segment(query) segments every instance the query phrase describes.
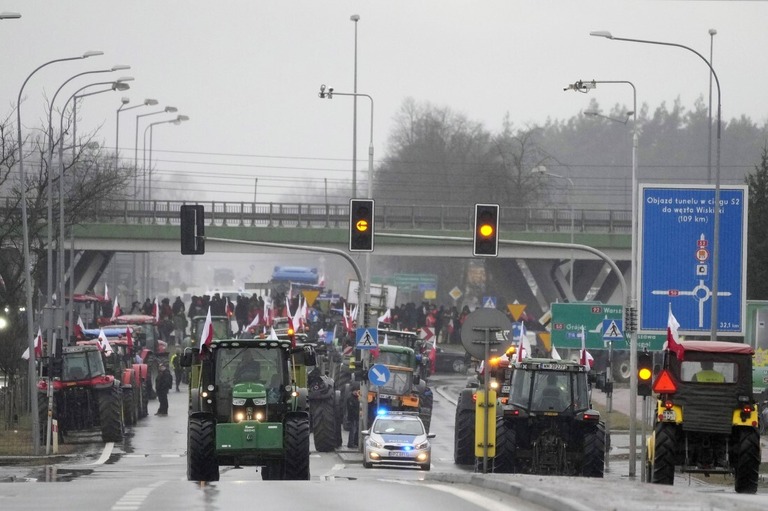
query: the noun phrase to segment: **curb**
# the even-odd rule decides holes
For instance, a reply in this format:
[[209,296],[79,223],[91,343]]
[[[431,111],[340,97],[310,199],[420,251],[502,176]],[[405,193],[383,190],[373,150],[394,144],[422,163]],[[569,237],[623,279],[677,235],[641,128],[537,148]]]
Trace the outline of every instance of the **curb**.
[[593,511],[592,507],[570,501],[537,489],[533,489],[522,484],[504,480],[499,476],[482,476],[475,474],[426,473],[425,480],[442,482],[454,484],[464,484],[502,492],[506,494],[518,497],[528,502],[551,509],[574,511]]

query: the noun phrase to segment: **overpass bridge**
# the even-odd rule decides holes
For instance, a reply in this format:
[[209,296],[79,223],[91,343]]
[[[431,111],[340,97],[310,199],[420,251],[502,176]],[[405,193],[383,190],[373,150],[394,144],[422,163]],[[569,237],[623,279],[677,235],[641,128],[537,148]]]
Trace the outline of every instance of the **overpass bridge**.
[[[107,200],[94,202],[88,215],[72,228],[75,255],[75,293],[94,287],[115,253],[179,252],[179,211],[182,204],[202,204],[205,208],[206,235],[210,237],[332,247],[346,251],[348,241],[349,204],[332,204]],[[565,249],[523,247],[500,245],[499,257],[484,260],[487,274],[498,290],[487,290],[529,305],[533,311],[545,312],[551,302],[592,299],[620,304],[618,281],[605,264],[591,253]],[[631,257],[631,210],[501,207],[499,231],[501,240],[541,241],[584,244],[599,249],[617,262],[627,281]],[[470,237],[474,226],[474,206],[385,204],[377,201],[375,230],[382,233],[426,234],[434,236]],[[378,237],[375,243],[375,256],[472,258],[471,245],[464,243]],[[207,241],[206,252],[282,252],[274,249]],[[570,258],[574,260],[573,294],[570,289]]]

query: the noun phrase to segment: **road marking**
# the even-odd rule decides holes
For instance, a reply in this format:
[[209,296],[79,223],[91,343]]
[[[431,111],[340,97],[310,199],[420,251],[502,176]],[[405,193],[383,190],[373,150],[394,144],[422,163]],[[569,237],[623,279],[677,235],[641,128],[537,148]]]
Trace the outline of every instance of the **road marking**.
[[515,508],[503,502],[489,498],[472,491],[464,490],[451,486],[431,483],[427,484],[405,481],[397,481],[394,480],[386,482],[409,485],[426,487],[431,489],[449,493],[478,507],[491,511],[509,511]]
[[322,480],[331,481],[335,480],[335,474],[345,468],[345,464],[335,464],[330,471],[320,476],[319,479]]
[[134,511],[139,510],[150,493],[157,488],[165,483],[165,481],[158,481],[146,487],[135,488],[127,491],[111,508],[111,511]]
[[83,464],[57,464],[56,466],[60,468],[77,469],[86,468],[104,464],[110,457],[114,448],[114,442],[107,442],[99,458],[95,462]]

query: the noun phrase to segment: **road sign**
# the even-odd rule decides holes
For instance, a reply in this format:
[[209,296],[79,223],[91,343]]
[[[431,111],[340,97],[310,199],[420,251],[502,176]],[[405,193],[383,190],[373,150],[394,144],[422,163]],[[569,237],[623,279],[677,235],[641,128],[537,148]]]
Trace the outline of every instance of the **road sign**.
[[623,327],[623,321],[615,319],[604,319],[602,324],[603,340],[606,341],[615,341],[624,340]]
[[507,307],[514,320],[515,321],[519,321],[522,314],[526,308],[526,304],[512,303],[514,304],[508,304]]
[[483,308],[494,309],[496,308],[496,297],[490,296],[485,296],[482,300],[482,306]]
[[356,348],[361,350],[366,349],[375,349],[378,345],[378,330],[375,328],[370,328],[360,327],[356,329]]
[[[699,334],[711,331],[712,276],[714,225],[714,186],[708,185],[693,187],[678,185],[647,185],[641,185],[640,228],[638,276],[640,284],[639,322],[640,330],[660,333],[666,330],[670,305],[681,326],[679,330],[681,334]],[[720,221],[717,331],[722,335],[743,335],[745,315],[746,289],[746,236],[748,188],[744,185],[721,186],[719,216]]]
[[586,337],[586,347],[591,348],[604,348],[603,335],[603,320],[623,320],[623,305],[607,305],[597,302],[581,302],[579,303],[552,303],[551,308],[551,343],[558,348],[581,348],[581,332],[583,327]]
[[490,334],[490,356],[499,356],[505,352],[512,342],[509,333],[511,326],[509,319],[504,313],[496,309],[479,308],[467,315],[461,328],[461,343],[470,355],[482,361],[485,357],[485,332],[475,329],[486,328],[493,328],[498,330]]
[[369,369],[368,376],[369,381],[374,385],[379,386],[385,385],[389,380],[391,376],[390,370],[384,365],[380,364],[375,364]]
[[459,288],[457,287],[453,287],[449,293],[449,296],[454,300],[458,300],[463,294]]

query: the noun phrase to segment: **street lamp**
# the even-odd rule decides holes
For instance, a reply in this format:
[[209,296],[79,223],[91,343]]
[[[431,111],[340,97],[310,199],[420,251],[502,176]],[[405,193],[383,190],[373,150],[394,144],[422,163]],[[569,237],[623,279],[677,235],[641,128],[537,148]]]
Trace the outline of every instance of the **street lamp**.
[[[48,154],[48,216],[47,220],[49,226],[53,224],[53,216],[52,211],[53,195],[52,191],[53,185],[52,160],[53,162],[53,133],[52,116],[53,110],[57,96],[68,83],[77,78],[83,75],[105,73],[130,69],[129,65],[116,65],[108,69],[96,70],[83,72],[73,75],[61,84],[54,94],[50,102],[48,116],[48,143],[49,147]],[[49,306],[53,306],[53,276],[52,253],[52,243],[53,229],[48,229],[47,236],[47,297]],[[58,298],[59,303],[63,303],[64,289],[59,289],[61,294]],[[49,332],[49,346],[53,346],[53,336]]]
[[[134,174],[135,184],[134,188],[136,196],[138,197],[136,180],[138,175],[138,169],[137,165],[138,161],[138,144],[139,124],[139,120],[144,117],[166,113],[175,113],[178,109],[172,106],[167,106],[162,110],[152,112],[145,114],[136,115],[134,152]],[[142,198],[144,198],[144,192],[146,189],[146,175],[143,171],[142,188]]]
[[[119,158],[119,119],[121,111],[125,111],[146,106],[153,106],[158,104],[157,100],[148,98],[141,104],[130,107],[124,107],[130,102],[130,98],[124,96],[121,100],[121,105],[116,112],[116,129],[115,152],[115,168],[117,169]],[[134,196],[137,192],[137,187],[136,180],[134,177]]]
[[[26,298],[27,328],[27,336],[30,353],[34,353],[34,342],[33,323],[34,319],[32,305],[32,287],[30,267],[29,236],[27,217],[26,190],[26,177],[24,169],[22,132],[21,127],[21,100],[25,86],[35,73],[44,67],[56,63],[87,58],[104,54],[99,51],[88,51],[80,56],[56,59],[44,63],[36,68],[26,77],[19,91],[17,102],[17,128],[19,159],[19,176],[21,185],[22,232],[23,236],[23,258]],[[28,364],[29,393],[32,417],[33,453],[38,454],[40,445],[39,430],[39,422],[37,406],[35,372],[35,357],[29,357]],[[11,19],[15,18],[15,13],[8,13]]]
[[[537,166],[531,169],[531,172],[545,175],[556,178],[565,179],[567,180],[570,188],[569,200],[570,206],[570,244],[574,245],[574,210],[573,197],[575,189],[572,179],[569,177],[557,174],[547,171],[546,167],[542,166]],[[575,301],[574,290],[573,292],[574,272],[574,252],[571,248],[570,267],[569,271],[570,275],[569,283],[570,289],[570,294],[569,301]]]
[[146,133],[149,129],[149,152],[147,164],[149,177],[148,180],[148,200],[152,202],[152,166],[151,162],[152,156],[153,129],[155,125],[167,124],[179,125],[183,122],[189,120],[189,117],[185,115],[179,115],[174,119],[155,122],[148,125],[145,129],[144,137],[146,141]]
[[597,117],[601,118],[626,125],[628,121],[635,113],[632,111],[625,112],[624,115],[626,116],[623,120],[619,118],[610,117],[602,114],[597,111],[587,110],[582,113],[586,116]]
[[[367,97],[370,101],[371,106],[370,121],[370,129],[368,163],[368,173],[367,198],[372,200],[373,166],[374,148],[373,144],[374,108],[374,103],[373,99],[370,95],[355,92],[351,93],[335,92],[333,88],[326,88],[324,84],[320,86],[319,97],[325,99],[332,99],[333,95],[350,96],[356,99],[359,96]],[[358,286],[358,326],[365,325],[365,313],[366,307],[363,305],[370,303],[370,273],[371,269],[370,252],[366,252],[365,257],[365,267],[364,282]],[[367,424],[367,400],[361,400],[362,425],[360,431],[364,430]],[[361,395],[367,394],[367,384],[364,380],[361,387]],[[363,441],[362,434],[360,434],[360,446],[362,449]]]
[[355,29],[354,44],[354,71],[353,92],[355,95],[353,98],[353,150],[352,169],[353,173],[352,178],[352,198],[357,198],[357,95],[357,75],[358,37],[358,22],[360,18],[359,14],[355,14],[349,17],[354,24]]
[[711,325],[710,332],[711,340],[717,340],[718,293],[720,240],[719,241],[720,227],[720,193],[721,147],[721,89],[719,79],[712,65],[705,57],[695,50],[682,44],[657,41],[615,37],[608,31],[595,31],[590,33],[591,36],[602,37],[613,40],[657,45],[681,48],[693,53],[701,59],[706,64],[710,71],[710,77],[714,77],[717,88],[717,124],[716,157],[715,194],[714,200],[715,206],[714,211],[713,260],[712,285],[711,296],[712,300],[711,307]]
[[[639,140],[639,134],[636,119],[637,106],[635,85],[631,81],[621,80],[599,81],[594,80],[586,82],[579,80],[565,89],[585,93],[597,87],[597,84],[626,84],[632,86],[633,96],[633,110],[626,113],[627,117],[624,121],[601,115],[595,112],[583,112],[587,115],[594,115],[625,124],[632,115],[633,120],[632,170],[631,175],[631,245],[630,282],[631,296],[627,305],[629,317],[637,307],[637,292],[638,288],[637,275],[638,268],[637,245],[638,232],[637,217],[638,196],[637,161],[637,152]],[[629,332],[630,344],[630,433],[629,446],[631,462],[629,466],[629,476],[634,477],[636,473],[636,403],[638,382],[637,377],[637,333],[634,329]],[[645,465],[642,470],[644,473]]]
[[[712,156],[711,146],[712,142],[712,72],[710,72],[709,80],[708,109],[708,171],[707,184],[711,183],[712,173],[712,166],[711,162]],[[717,29],[709,29],[710,41],[710,63],[713,63],[713,45],[714,37],[717,33]]]

